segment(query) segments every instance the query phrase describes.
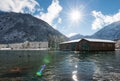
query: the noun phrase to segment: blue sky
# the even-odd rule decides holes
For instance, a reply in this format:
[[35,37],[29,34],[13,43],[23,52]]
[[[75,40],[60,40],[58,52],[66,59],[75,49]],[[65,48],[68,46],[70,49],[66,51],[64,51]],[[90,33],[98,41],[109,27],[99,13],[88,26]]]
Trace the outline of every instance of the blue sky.
[[[120,0],[3,0],[0,4],[0,9],[1,11],[5,11],[10,12],[10,11],[19,13],[28,13],[47,22],[57,30],[58,30],[62,33],[67,36],[71,36],[76,34],[89,35],[93,34],[94,33],[103,27],[114,22],[119,21],[120,21]],[[76,22],[72,21],[70,15],[72,10],[78,10],[81,15],[80,19]]]

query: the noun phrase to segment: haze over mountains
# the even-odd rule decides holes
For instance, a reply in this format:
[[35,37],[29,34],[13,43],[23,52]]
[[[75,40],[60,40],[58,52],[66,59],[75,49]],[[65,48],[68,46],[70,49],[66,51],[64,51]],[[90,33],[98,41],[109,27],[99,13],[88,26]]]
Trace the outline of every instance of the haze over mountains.
[[58,31],[53,28],[47,23],[42,20],[36,18],[31,15],[27,14],[15,13],[12,12],[8,13],[1,12],[0,15],[0,43],[15,43],[29,41],[43,41],[56,40],[63,41],[61,40],[65,40],[68,38],[66,37]]
[[84,35],[78,34],[75,35],[70,37],[70,40],[79,39],[84,38]]
[[87,38],[95,38],[102,39],[115,40],[120,39],[120,21],[116,22],[115,22],[104,27],[97,32],[90,36],[85,36],[78,34],[69,38],[72,40],[74,39]]

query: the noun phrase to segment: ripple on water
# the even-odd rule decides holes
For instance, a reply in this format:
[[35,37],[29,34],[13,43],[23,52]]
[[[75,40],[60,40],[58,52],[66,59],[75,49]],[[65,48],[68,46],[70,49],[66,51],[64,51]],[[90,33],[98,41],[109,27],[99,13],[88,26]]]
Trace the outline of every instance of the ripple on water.
[[120,73],[119,73],[109,72],[111,73],[105,73],[99,74],[95,74],[94,73],[93,80],[100,81],[98,80],[103,81],[120,81]]
[[[47,54],[47,52],[43,52],[39,51],[40,52],[26,51],[18,52],[20,51],[13,52],[15,51],[8,52],[4,52],[4,53],[0,51],[0,59],[0,66],[4,67],[6,68],[0,68],[0,72],[3,72],[1,74],[5,76],[7,76],[3,74],[7,74],[7,69],[13,66],[20,66],[22,67],[27,66],[31,66],[31,68],[28,68],[25,75],[20,76],[8,77],[0,78],[0,81],[76,81],[74,80],[83,81],[120,81],[120,52],[116,52],[118,54],[115,54],[115,52],[108,53],[107,54],[103,52],[101,53],[97,52],[92,54],[93,53],[87,54],[78,54],[78,55],[68,51],[69,52],[58,52],[53,54],[49,54],[52,58],[50,63],[48,64],[43,72],[43,76],[41,77],[37,77],[35,74],[43,63],[43,59]],[[29,53],[30,57],[26,55],[28,55]],[[19,56],[22,56],[20,59]],[[13,56],[14,54],[14,58]],[[2,70],[4,71],[1,71]]]

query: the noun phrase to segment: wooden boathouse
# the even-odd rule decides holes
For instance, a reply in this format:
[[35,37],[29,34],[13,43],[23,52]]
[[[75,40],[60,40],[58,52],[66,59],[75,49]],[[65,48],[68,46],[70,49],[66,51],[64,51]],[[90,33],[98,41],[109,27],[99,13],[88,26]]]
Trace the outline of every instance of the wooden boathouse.
[[97,39],[83,38],[84,39],[80,39],[69,41],[63,42],[59,44],[59,46],[60,50],[64,50],[75,51],[114,51],[115,49],[115,42],[110,40]]

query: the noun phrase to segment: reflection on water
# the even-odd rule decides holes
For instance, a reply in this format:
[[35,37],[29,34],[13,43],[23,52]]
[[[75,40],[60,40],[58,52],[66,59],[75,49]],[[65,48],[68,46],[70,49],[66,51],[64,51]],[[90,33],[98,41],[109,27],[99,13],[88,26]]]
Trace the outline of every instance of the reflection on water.
[[77,65],[75,65],[76,70],[72,72],[72,77],[74,81],[78,81],[77,74]]
[[77,77],[76,73],[77,75],[77,71],[73,71],[73,73],[72,77],[74,81],[78,81]]
[[[12,51],[0,51],[0,81],[100,81],[98,80],[105,81],[120,81],[120,51],[106,52],[89,52],[77,54],[72,53],[74,52],[70,52],[54,51],[56,52],[50,51],[14,51],[10,50]],[[46,64],[46,68],[43,71],[42,77],[40,77],[36,76],[36,72],[40,69],[43,64]]]

